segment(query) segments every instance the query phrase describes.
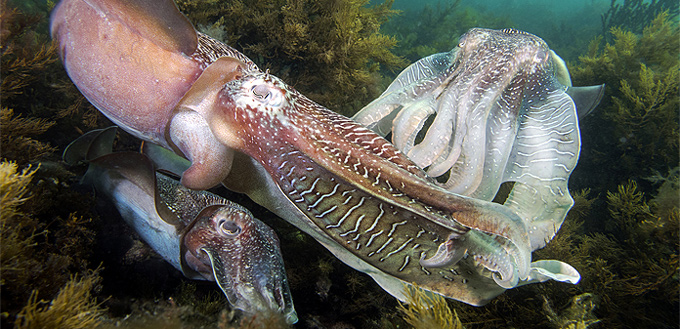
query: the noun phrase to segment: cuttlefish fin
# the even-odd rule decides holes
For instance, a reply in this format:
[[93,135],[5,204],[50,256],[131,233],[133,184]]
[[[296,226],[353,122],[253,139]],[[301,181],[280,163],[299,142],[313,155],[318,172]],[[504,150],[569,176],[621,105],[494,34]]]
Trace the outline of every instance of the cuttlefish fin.
[[157,185],[155,169],[154,165],[148,157],[138,152],[117,152],[98,157],[90,161],[90,165],[85,175],[83,176],[82,183],[97,186],[97,180],[99,180],[103,172],[115,172],[119,178],[133,182],[147,195],[154,195],[155,210],[162,220],[169,224],[178,226],[182,223],[177,216],[161,199]]
[[572,87],[572,83],[568,69],[565,61],[558,55],[552,50],[550,50],[550,57],[554,66],[554,70],[555,78],[563,85],[568,87]]
[[604,92],[604,84],[600,85],[581,87],[574,87],[570,78],[570,75],[565,61],[552,50],[550,50],[550,54],[554,67],[555,77],[559,83],[567,87],[566,93],[572,98],[575,104],[578,116],[580,118],[584,117],[590,113],[599,104]]
[[[211,129],[209,122],[212,111],[216,104],[219,92],[227,82],[236,79],[241,73],[246,64],[235,59],[223,56],[207,67],[177,105],[166,135],[166,139],[171,142],[172,147],[191,161],[191,165],[182,174],[182,184],[193,189],[207,189],[220,183],[229,173],[233,159],[233,149],[215,137],[215,133]],[[219,129],[220,136],[227,134],[238,134],[227,129]]]
[[103,15],[110,15],[122,22],[129,28],[160,47],[171,52],[180,52],[188,56],[194,53],[198,44],[198,38],[195,29],[189,21],[178,9],[173,0],[138,0],[134,1],[118,0],[89,0],[88,3],[99,10]]
[[114,139],[118,128],[114,126],[91,131],[73,141],[64,151],[63,160],[70,165],[74,165],[81,161],[89,162],[89,168],[80,183],[96,186],[104,172],[116,172],[118,177],[135,182],[147,195],[154,195],[156,211],[163,220],[174,225],[179,223],[179,219],[161,200],[156,184],[155,168],[148,156],[135,152],[122,152],[112,153]]
[[574,102],[579,120],[592,112],[602,99],[605,88],[605,83],[600,85],[580,87],[569,87],[566,92],[571,97]]
[[116,138],[117,126],[112,126],[107,128],[94,130],[87,132],[69,144],[64,151],[62,158],[68,165],[75,165],[81,161],[88,161],[104,155],[112,153],[113,140]]

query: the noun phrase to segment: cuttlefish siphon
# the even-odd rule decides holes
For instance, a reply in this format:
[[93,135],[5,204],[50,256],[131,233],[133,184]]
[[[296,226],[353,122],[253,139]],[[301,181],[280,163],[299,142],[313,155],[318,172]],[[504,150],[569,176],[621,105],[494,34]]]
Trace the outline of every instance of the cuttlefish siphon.
[[111,142],[115,134],[115,128],[108,129],[91,131],[72,143],[65,152],[64,158],[69,164],[88,157],[89,167],[83,178],[83,183],[92,185],[113,202],[123,218],[139,235],[150,246],[163,258],[187,277],[193,279],[215,281],[226,296],[232,307],[250,316],[261,312],[281,312],[288,323],[295,323],[297,318],[290,293],[278,238],[273,230],[255,217],[245,208],[210,192],[189,190],[171,177],[155,172],[154,165],[148,157],[138,152],[123,152],[111,153]]

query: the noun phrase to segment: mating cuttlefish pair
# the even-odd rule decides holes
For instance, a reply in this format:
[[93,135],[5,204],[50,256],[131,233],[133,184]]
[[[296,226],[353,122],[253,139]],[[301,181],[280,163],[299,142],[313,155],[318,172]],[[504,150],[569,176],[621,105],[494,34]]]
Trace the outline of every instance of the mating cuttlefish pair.
[[[51,28],[68,74],[88,100],[115,123],[134,136],[167,149],[191,162],[181,176],[181,185],[197,191],[222,183],[231,190],[243,193],[312,236],[346,264],[373,277],[382,288],[403,301],[405,285],[415,284],[433,293],[480,306],[509,288],[550,279],[574,283],[581,279],[576,269],[558,260],[531,261],[531,252],[546,245],[556,234],[573,202],[566,185],[579,157],[580,139],[577,115],[589,112],[599,101],[604,86],[572,87],[564,62],[537,36],[515,30],[472,29],[460,38],[458,46],[451,51],[426,57],[405,69],[380,97],[349,119],[320,106],[274,76],[261,70],[242,53],[196,30],[170,0],[63,0],[53,12]],[[510,194],[500,203],[492,202],[503,182],[512,182]],[[272,303],[271,307],[291,313],[290,298]],[[245,266],[212,262],[212,271],[227,272],[215,266]],[[394,145],[382,137],[389,134]]]

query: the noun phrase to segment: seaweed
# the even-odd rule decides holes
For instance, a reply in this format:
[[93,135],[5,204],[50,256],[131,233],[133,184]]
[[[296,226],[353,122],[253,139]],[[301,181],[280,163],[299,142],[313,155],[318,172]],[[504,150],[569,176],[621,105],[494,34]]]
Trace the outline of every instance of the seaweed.
[[398,304],[398,308],[406,322],[415,328],[441,328],[462,329],[464,328],[455,311],[450,309],[446,301],[442,296],[428,292],[414,285],[404,285],[404,289],[406,293],[406,304]]
[[40,298],[52,296],[68,279],[70,273],[81,273],[89,268],[88,256],[91,252],[94,241],[93,221],[88,209],[88,200],[68,190],[68,186],[58,180],[66,180],[72,175],[49,163],[42,163],[35,167],[27,166],[20,170],[14,162],[1,162],[2,173],[0,176],[2,188],[1,238],[3,245],[0,249],[2,302],[3,310],[11,313],[15,311],[30,297],[31,291],[40,290]]
[[56,297],[49,303],[38,299],[38,293],[34,291],[31,295],[27,304],[19,313],[14,323],[14,329],[38,329],[42,328],[65,329],[74,329],[95,328],[101,325],[102,321],[100,317],[104,310],[100,308],[101,304],[92,296],[92,291],[96,290],[102,279],[95,270],[82,277],[74,276],[62,287]]
[[[609,30],[614,37],[613,43],[600,48],[601,36],[592,41],[587,53],[579,58],[579,64],[569,63],[574,85],[606,84],[605,94],[598,110],[581,122],[583,143],[581,160],[572,178],[584,186],[590,186],[597,193],[613,189],[622,182],[630,178],[638,180],[651,174],[654,170],[660,171],[677,166],[680,160],[678,119],[680,104],[677,96],[680,92],[679,76],[680,62],[676,54],[680,46],[680,30],[676,21],[671,21],[668,12],[662,12],[646,27],[641,35],[616,27]],[[651,193],[650,186],[644,185],[642,190]],[[581,177],[582,173],[591,173],[591,177]]]
[[664,178],[657,170],[654,175],[646,178],[646,180],[653,182],[655,184],[660,184],[655,197],[651,200],[650,204],[654,213],[658,214],[663,217],[671,215],[678,210],[679,207],[678,200],[680,200],[680,167],[672,168]]
[[0,5],[0,49],[2,73],[0,123],[0,143],[2,147],[2,184],[22,191],[23,195],[18,195],[3,187],[1,226],[2,247],[0,251],[1,300],[3,312],[2,325],[7,327],[15,320],[18,313],[29,299],[33,302],[54,297],[73,274],[85,275],[90,268],[90,258],[95,240],[96,216],[91,213],[92,198],[74,191],[70,185],[75,176],[56,161],[56,151],[78,135],[78,126],[83,126],[81,120],[71,121],[55,117],[56,112],[73,104],[71,100],[81,97],[58,62],[56,47],[49,39],[46,19],[49,7],[44,3],[2,1]]
[[656,17],[664,11],[668,11],[671,19],[676,18],[680,10],[680,6],[678,2],[673,0],[654,0],[650,1],[636,0],[624,0],[623,4],[619,4],[617,0],[611,0],[610,8],[605,13],[601,15],[602,25],[602,34],[606,36],[608,31],[615,27],[625,28],[634,33],[641,33],[646,26]]
[[39,262],[31,258],[35,244],[34,238],[36,234],[37,222],[32,218],[25,216],[19,208],[27,199],[28,185],[37,171],[29,166],[18,173],[18,167],[15,163],[2,161],[0,166],[0,237],[3,245],[0,249],[0,282],[3,287],[10,282],[24,287],[26,278],[23,274],[28,272],[31,268],[39,266]]
[[[578,245],[575,249],[575,254],[588,255],[577,265],[582,274],[583,279],[578,288],[582,291],[589,291],[600,299],[601,310],[596,312],[605,327],[635,326],[658,327],[679,321],[672,310],[678,307],[678,298],[676,294],[669,294],[668,290],[678,290],[678,219],[677,212],[663,217],[651,211],[643,193],[639,191],[634,180],[618,186],[616,191],[607,193],[607,205],[609,212],[605,226],[608,233],[591,233],[577,239]],[[651,307],[651,305],[664,305],[669,307]]]
[[[654,328],[669,327],[678,323],[677,309],[680,303],[677,297],[679,272],[678,261],[680,213],[676,208],[665,214],[658,213],[658,209],[638,187],[636,181],[628,181],[602,196],[598,195],[592,196],[588,188],[574,194],[575,203],[574,210],[569,213],[559,232],[545,248],[535,251],[533,259],[559,259],[572,265],[580,272],[582,279],[576,286],[551,281],[510,290],[493,300],[486,306],[478,308],[456,304],[457,314],[466,326],[475,328],[520,327],[586,328],[591,327],[616,328]],[[657,183],[675,179],[670,173],[667,178],[659,175],[654,178]],[[677,197],[677,191],[671,185],[662,189],[668,193]],[[585,227],[595,220],[601,223],[598,229]],[[558,310],[552,304],[565,305]],[[601,213],[599,208],[605,208],[605,212]]]
[[586,293],[573,297],[568,308],[564,310],[558,315],[553,309],[548,299],[544,297],[544,309],[548,317],[554,328],[561,329],[586,329],[600,322],[593,314],[598,298],[592,294],[588,293]]
[[[56,42],[52,42],[49,37],[47,15],[53,4],[0,0],[0,65],[2,69],[2,78],[0,98],[4,108],[10,109],[27,123],[33,122],[38,123],[56,122],[73,128],[69,130],[59,130],[43,131],[54,144],[64,145],[84,131],[107,123],[94,107],[90,105],[70,81],[58,59]],[[10,137],[19,137],[3,130],[3,155],[6,150],[17,151],[21,149],[6,139]],[[6,117],[7,113],[3,109],[3,123],[11,117]],[[34,159],[30,153],[22,156]]]
[[23,118],[19,115],[14,115],[14,110],[5,107],[0,110],[0,145],[2,145],[2,159],[13,159],[18,165],[22,167],[32,161],[40,158],[55,151],[55,148],[48,143],[37,140],[33,138],[46,132],[50,128],[55,125],[55,121],[50,121],[46,119],[28,118]]
[[57,49],[56,44],[47,42],[38,34],[28,28],[45,20],[40,14],[25,14],[16,8],[8,8],[6,0],[1,0],[0,5],[0,49],[3,73],[0,87],[3,91],[0,98],[3,102],[13,96],[23,93],[25,88],[40,77],[40,73],[44,72],[49,66],[57,60]]
[[267,2],[242,0],[232,1],[226,4],[207,0],[196,1],[183,0],[178,2],[179,7],[199,29],[219,37],[228,44],[242,51],[264,69],[267,69],[312,99],[338,112],[349,115],[379,95],[383,85],[381,69],[398,70],[406,65],[406,61],[390,52],[397,42],[395,38],[380,33],[380,27],[395,11],[391,10],[392,0],[368,7],[369,0],[280,0]]
[[223,294],[216,290],[210,290],[208,293],[201,297],[197,294],[196,284],[189,282],[182,282],[179,288],[175,299],[178,305],[192,307],[194,311],[190,318],[192,322],[198,322],[209,323],[211,319],[221,311],[227,309],[227,302],[225,299]]

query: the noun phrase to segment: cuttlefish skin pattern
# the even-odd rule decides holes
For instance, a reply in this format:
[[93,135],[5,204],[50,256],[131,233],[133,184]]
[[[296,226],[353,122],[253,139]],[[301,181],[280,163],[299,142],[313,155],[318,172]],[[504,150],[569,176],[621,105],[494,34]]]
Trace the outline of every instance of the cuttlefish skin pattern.
[[441,181],[440,186],[456,193],[483,200],[493,200],[502,182],[514,182],[514,188],[505,203],[527,223],[533,251],[542,247],[553,238],[573,203],[566,185],[579,157],[580,141],[577,112],[586,114],[599,102],[604,86],[572,87],[564,61],[548,48],[547,44],[537,36],[513,29],[495,30],[473,28],[461,37],[458,46],[449,52],[431,55],[416,62],[402,72],[381,96],[355,115],[354,119],[383,135],[391,134],[392,142],[430,175]]
[[[224,181],[229,188],[243,176],[252,180],[240,183],[241,190],[277,214],[313,236],[345,263],[369,274],[385,289],[403,300],[403,283],[414,283],[428,290],[475,305],[480,305],[521,282],[533,282],[536,278],[531,256],[531,244],[526,223],[506,206],[449,192],[440,187],[400,151],[372,131],[311,101],[275,77],[262,72],[244,56],[226,45],[196,32],[171,1],[64,0],[55,10],[52,20],[52,35],[60,44],[60,51],[69,75],[87,98],[103,113],[137,137],[159,144],[190,160],[192,165],[182,174],[182,185],[196,189],[205,189]],[[250,157],[240,163],[233,158],[240,159],[240,151]]]
[[[519,278],[526,278],[529,270],[528,239],[518,217],[500,205],[459,196],[439,188],[416,166],[383,138],[353,121],[319,106],[270,74],[256,73],[228,82],[219,95],[219,107],[223,112],[213,117],[212,124],[243,132],[234,144],[262,165],[286,198],[297,207],[311,225],[333,239],[339,248],[328,247],[336,253],[350,253],[383,272],[373,276],[391,276],[403,282],[414,282],[427,289],[473,304],[482,304],[504,290],[493,281],[510,281],[513,287]],[[433,257],[442,244],[449,246],[440,260],[422,265],[421,261]],[[474,257],[459,262],[466,252]]]
[[[189,266],[211,281],[216,281],[227,296],[232,306],[249,314],[260,312],[274,311],[283,313],[289,323],[295,323],[297,319],[288,285],[284,264],[281,254],[279,239],[271,228],[256,218],[246,208],[209,192],[189,190],[175,180],[158,173],[158,190],[161,198],[171,211],[177,215],[193,234],[184,236],[184,243],[186,247],[185,259]],[[194,220],[190,224],[186,220]]]
[[[134,152],[118,152],[101,155],[88,160],[89,168],[82,181],[86,184],[94,186],[99,193],[108,197],[119,211],[120,215],[138,234],[149,245],[163,258],[189,278],[216,282],[224,293],[232,307],[251,315],[263,312],[280,312],[290,324],[298,320],[288,285],[287,278],[278,238],[273,230],[255,217],[245,208],[210,192],[190,190],[183,186],[176,180],[160,173],[154,173],[154,166],[147,156]],[[71,159],[81,148],[70,146],[87,140],[93,135],[115,134],[115,130],[109,128],[102,131],[92,131],[72,143],[65,153]],[[92,150],[101,154],[101,144],[93,143]],[[98,143],[103,140],[94,138]],[[110,152],[110,146],[104,152]]]

